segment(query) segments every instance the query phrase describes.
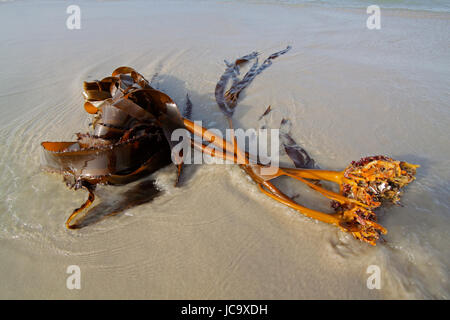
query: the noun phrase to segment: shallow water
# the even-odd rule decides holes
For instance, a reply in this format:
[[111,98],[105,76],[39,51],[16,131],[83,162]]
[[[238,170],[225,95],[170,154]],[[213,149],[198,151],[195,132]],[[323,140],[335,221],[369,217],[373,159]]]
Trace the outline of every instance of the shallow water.
[[[269,3],[285,5],[314,6],[319,6],[335,8],[366,8],[371,5],[377,5],[384,9],[402,9],[418,11],[450,12],[450,2],[447,0],[430,0],[426,1],[418,0],[379,0],[375,2],[371,0],[263,0],[264,2]],[[256,3],[262,1],[254,0],[234,0],[241,3],[243,1]]]
[[[0,31],[0,109],[0,265],[2,270],[0,294],[3,298],[446,298],[450,296],[449,207],[450,182],[449,113],[450,62],[449,39],[450,17],[449,13],[382,9],[382,30],[367,30],[365,9],[333,8],[279,4],[180,2],[81,2],[82,25],[80,30],[66,30],[66,3],[50,1],[34,5],[18,1],[0,4]],[[235,118],[235,127],[257,128],[259,117],[270,104],[273,110],[267,124],[275,129],[284,116],[293,122],[292,136],[313,156],[321,168],[342,169],[351,161],[368,155],[383,154],[421,165],[416,179],[403,196],[403,207],[388,208],[381,213],[381,222],[389,231],[385,243],[374,248],[356,241],[336,228],[309,219],[263,196],[238,167],[205,165],[187,168],[182,188],[174,188],[175,169],[169,166],[152,177],[164,191],[153,201],[99,221],[77,231],[64,230],[64,222],[72,210],[80,205],[87,195],[82,191],[67,190],[60,177],[41,172],[39,166],[40,142],[46,140],[68,140],[74,138],[73,133],[87,130],[89,119],[82,107],[82,80],[102,78],[121,65],[132,66],[152,81],[152,85],[170,95],[181,108],[188,92],[194,105],[193,117],[208,126],[223,129],[227,126],[214,100],[214,86],[224,69],[223,59],[233,59],[257,49],[265,57],[289,44],[294,48],[257,77],[242,97]],[[328,202],[296,183],[280,181],[288,194],[300,194],[298,201],[319,209],[328,209]],[[67,290],[66,285],[66,267],[73,263],[82,269],[82,290]],[[366,269],[370,264],[381,267],[382,290],[368,290]],[[118,199],[129,187],[103,187],[102,193]]]

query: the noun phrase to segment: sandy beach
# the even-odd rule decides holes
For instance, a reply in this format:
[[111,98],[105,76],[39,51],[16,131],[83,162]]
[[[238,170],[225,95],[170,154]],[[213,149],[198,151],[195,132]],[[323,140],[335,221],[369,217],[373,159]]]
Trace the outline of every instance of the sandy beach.
[[[450,144],[450,11],[443,1],[435,1],[442,6],[398,6],[381,3],[381,30],[367,29],[367,2],[348,1],[348,5],[266,1],[74,1],[81,9],[81,29],[69,30],[66,26],[68,1],[18,1],[0,2],[0,293],[2,299],[431,299],[450,299]],[[273,108],[266,125],[276,128],[284,117],[292,121],[292,137],[307,150],[321,168],[340,170],[361,157],[382,154],[421,165],[415,182],[408,186],[400,205],[382,209],[379,222],[389,230],[385,243],[372,247],[329,225],[312,220],[263,195],[239,167],[232,165],[187,165],[180,188],[174,188],[175,166],[169,166],[145,179],[155,179],[163,193],[152,201],[74,231],[63,227],[68,215],[86,199],[86,192],[69,190],[59,176],[42,172],[40,165],[41,141],[73,141],[75,132],[85,132],[91,120],[83,109],[82,82],[107,77],[117,66],[131,66],[144,75],[154,87],[168,94],[182,109],[188,93],[193,104],[193,118],[207,126],[223,130],[228,126],[214,99],[214,88],[225,67],[224,59],[231,60],[256,50],[261,53],[261,59],[289,45],[293,48],[257,77],[242,96],[234,117],[235,128],[259,128],[259,117],[269,105]],[[329,201],[297,182],[282,180],[280,185],[305,205],[331,213]],[[78,265],[82,273],[81,291],[66,288],[67,266]],[[381,289],[369,290],[367,267],[376,264],[381,269]],[[137,183],[122,187],[102,186],[98,192],[120,202],[123,192]],[[285,154],[282,163],[292,166]]]

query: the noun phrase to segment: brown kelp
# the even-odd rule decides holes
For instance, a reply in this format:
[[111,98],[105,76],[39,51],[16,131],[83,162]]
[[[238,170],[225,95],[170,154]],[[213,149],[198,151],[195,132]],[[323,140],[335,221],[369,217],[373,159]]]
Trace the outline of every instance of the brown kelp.
[[173,143],[170,139],[172,131],[177,128],[184,127],[182,118],[175,103],[165,94],[152,88],[144,77],[131,68],[127,67],[120,67],[114,71],[112,75],[99,81],[88,82],[84,83],[85,110],[94,116],[91,133],[77,134],[77,141],[69,142],[43,142],[42,166],[45,170],[62,173],[68,185],[76,189],[85,187],[89,192],[89,198],[81,207],[75,210],[66,223],[67,228],[72,228],[71,221],[82,211],[90,206],[95,199],[94,190],[98,183],[118,185],[132,182],[165,166],[171,162],[171,155],[170,151]]
[[[236,159],[240,158],[241,167],[258,185],[261,191],[270,197],[310,217],[321,221],[339,226],[343,230],[349,232],[356,238],[374,246],[381,235],[388,231],[376,222],[377,216],[373,210],[382,204],[379,199],[398,203],[401,188],[413,181],[417,166],[382,156],[368,157],[353,163],[342,172],[314,169],[316,163],[303,148],[296,144],[290,135],[288,127],[289,123],[288,119],[283,119],[281,125],[281,140],[287,154],[293,161],[296,168],[278,168],[277,174],[264,175],[261,170],[264,166],[260,164],[251,162],[248,153],[239,150],[236,143],[232,140],[232,146],[227,146],[227,151],[232,150],[232,154],[228,158]],[[216,100],[219,107],[225,115],[231,128],[233,114],[238,102],[239,93],[248,86],[257,74],[264,69],[258,68],[256,61],[242,80],[238,80],[239,68],[245,63],[257,57],[257,53],[254,52],[241,58],[236,59],[234,63],[226,63],[226,69],[216,85]],[[336,213],[325,213],[302,206],[278,189],[271,181],[279,176],[286,176],[299,180],[331,200]],[[341,192],[337,193],[326,189],[316,182],[320,180],[331,181],[339,184]],[[271,60],[287,52],[289,47],[270,56],[263,65],[267,66],[271,65]],[[233,79],[230,90],[224,92],[229,78]],[[272,111],[269,106],[260,119]]]
[[[191,121],[193,104],[187,94],[182,118],[176,105],[169,96],[152,88],[146,79],[132,68],[120,67],[109,76],[99,81],[84,82],[85,110],[94,116],[91,133],[77,134],[77,142],[43,142],[42,166],[47,170],[62,173],[68,185],[75,188],[86,188],[89,192],[88,200],[70,216],[66,223],[67,228],[76,227],[71,222],[81,212],[90,206],[95,199],[95,186],[100,183],[118,185],[134,181],[169,164],[171,159],[178,167],[177,182],[180,177],[183,153],[171,152],[176,143],[170,139],[174,129],[183,128],[218,148],[212,148],[191,138],[191,145],[213,157],[220,157],[237,163],[253,180],[264,194],[311,218],[335,225],[350,233],[356,238],[373,245],[387,230],[377,223],[377,216],[374,210],[387,202],[398,203],[401,189],[413,181],[418,166],[384,156],[367,157],[352,163],[343,171],[320,170],[308,152],[294,141],[290,132],[291,122],[284,118],[280,124],[281,144],[296,168],[276,168],[276,172],[268,174],[264,169],[268,166],[260,163],[245,150],[240,150],[234,137],[229,141]],[[289,51],[289,47],[283,50],[272,54],[259,66],[257,51],[230,62],[225,61],[226,67],[215,88],[215,96],[218,107],[225,115],[231,129],[233,128],[232,118],[241,94],[261,72],[271,65],[273,60]],[[326,213],[302,206],[276,187],[273,180],[282,176],[294,178],[331,200],[335,213]],[[119,204],[112,207],[113,212],[128,207],[127,198],[139,204],[147,202],[149,198],[139,190],[131,189]],[[318,181],[330,181],[339,185],[339,192],[334,192],[323,187]],[[157,196],[154,183],[145,183],[140,186],[148,187],[151,197]],[[254,61],[245,75],[240,79],[241,66]],[[273,109],[269,106],[260,119],[268,115]]]

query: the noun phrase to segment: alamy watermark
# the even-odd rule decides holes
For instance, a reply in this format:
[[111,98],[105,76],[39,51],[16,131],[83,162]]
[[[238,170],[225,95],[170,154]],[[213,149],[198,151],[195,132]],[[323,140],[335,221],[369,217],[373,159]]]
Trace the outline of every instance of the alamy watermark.
[[377,5],[371,5],[367,7],[366,13],[371,15],[367,18],[366,25],[369,30],[377,30],[381,29],[381,11],[379,6]]
[[71,290],[76,289],[81,289],[81,270],[79,266],[77,265],[71,265],[67,267],[66,272],[66,273],[71,275],[67,277],[66,281],[66,285],[67,289]]
[[367,280],[366,284],[368,289],[372,290],[375,289],[380,290],[381,288],[381,271],[379,266],[375,265],[370,265],[365,272],[371,275],[367,278]]
[[[249,129],[245,130],[241,129],[226,129],[225,139],[232,146],[234,140],[242,154],[248,150],[248,158],[243,154],[239,155],[237,151],[235,159],[230,159],[232,155],[228,152],[229,158],[226,157],[226,146],[221,143],[224,141],[223,133],[219,130],[214,128],[208,129],[208,133],[212,135],[214,141],[212,142],[197,136],[192,137],[189,131],[183,128],[180,128],[173,131],[171,138],[172,142],[176,143],[172,149],[172,163],[179,164],[182,162],[186,164],[228,164],[232,163],[243,164],[258,164],[262,165],[260,174],[267,175],[275,174],[278,170],[279,166],[279,129]],[[195,126],[202,127],[202,121],[194,121]],[[198,147],[193,147],[193,142]],[[202,151],[198,150],[203,147]]]
[[66,20],[66,27],[70,30],[81,29],[81,10],[79,6],[77,5],[69,5],[66,10],[66,13],[70,15],[68,17]]

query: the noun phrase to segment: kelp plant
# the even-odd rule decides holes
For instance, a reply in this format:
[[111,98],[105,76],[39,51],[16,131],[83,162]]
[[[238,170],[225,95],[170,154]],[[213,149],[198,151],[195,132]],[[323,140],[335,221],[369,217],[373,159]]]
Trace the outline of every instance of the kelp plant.
[[[343,171],[318,170],[313,159],[294,140],[286,129],[289,121],[284,118],[281,124],[281,140],[286,153],[294,163],[295,168],[278,168],[275,174],[266,175],[262,169],[266,166],[254,160],[248,152],[239,149],[234,137],[229,142],[191,121],[192,105],[188,95],[184,117],[180,113],[177,106],[169,96],[151,87],[148,81],[133,69],[128,67],[119,67],[110,76],[98,81],[84,82],[85,110],[94,116],[91,133],[77,134],[77,142],[43,142],[42,166],[45,170],[62,173],[67,184],[75,189],[84,188],[89,192],[88,200],[79,208],[74,210],[66,222],[67,229],[77,227],[72,222],[78,214],[88,208],[95,199],[95,188],[97,184],[122,185],[139,179],[156,171],[174,161],[177,165],[176,186],[180,176],[182,167],[182,153],[170,152],[175,144],[170,140],[174,129],[183,128],[217,147],[212,148],[191,138],[192,146],[214,157],[220,157],[237,163],[252,179],[264,194],[309,217],[338,226],[358,239],[373,245],[387,230],[377,223],[376,209],[387,202],[398,203],[402,188],[413,181],[418,166],[384,156],[367,157],[352,163]],[[233,63],[225,61],[226,69],[216,85],[215,94],[216,102],[228,121],[230,128],[233,128],[232,118],[238,103],[240,93],[252,82],[255,77],[272,64],[273,60],[289,51],[289,47],[271,55],[259,65],[257,52],[236,59]],[[281,176],[286,176],[300,181],[331,200],[335,213],[325,213],[302,206],[284,193],[274,185],[272,180]],[[334,192],[321,186],[320,180],[333,182],[339,185],[339,192]],[[239,80],[240,68],[253,60],[253,63],[243,77]],[[268,107],[261,119],[271,112],[272,107]]]

